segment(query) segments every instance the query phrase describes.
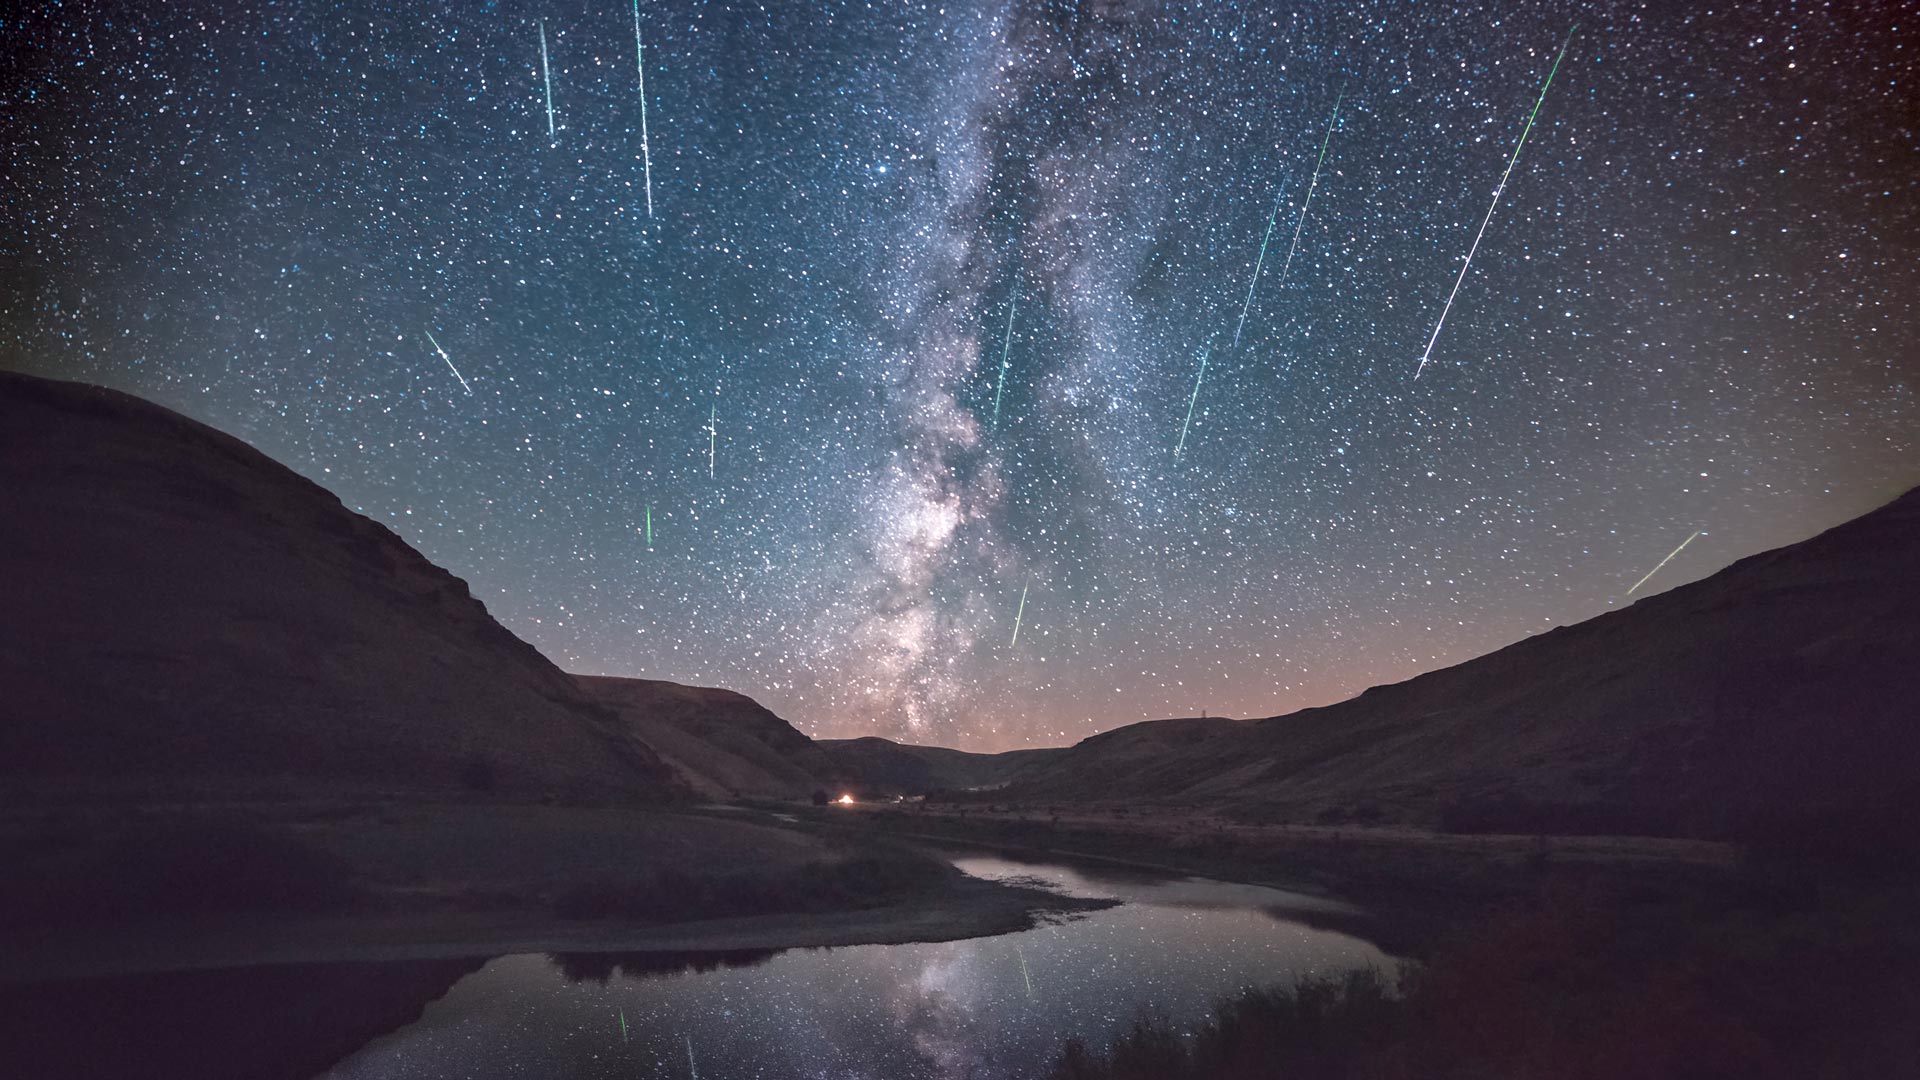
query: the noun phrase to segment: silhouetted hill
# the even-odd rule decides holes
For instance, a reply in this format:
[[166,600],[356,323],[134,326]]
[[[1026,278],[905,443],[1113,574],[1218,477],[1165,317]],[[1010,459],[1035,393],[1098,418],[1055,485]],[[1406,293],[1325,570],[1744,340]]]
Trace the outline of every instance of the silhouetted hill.
[[1640,833],[1730,837],[1756,831],[1830,833],[1829,824],[1920,821],[1920,549],[1920,490],[1800,544],[1746,558],[1713,576],[1463,663],[1322,708],[1249,722],[1174,720],[1133,725],[1086,740],[1018,777],[1010,797],[1046,801],[1153,802],[1211,807],[1262,819],[1415,823],[1467,830]]
[[1027,767],[1065,749],[1027,750],[988,754],[900,743],[877,737],[842,740],[813,740],[748,696],[725,689],[694,687],[664,681],[614,677],[574,676],[590,698],[613,710],[637,736],[657,751],[687,787],[710,798],[742,797],[804,799],[816,790],[853,791],[873,796],[1001,787]]
[[693,687],[664,681],[609,677],[575,676],[575,680],[590,697],[612,709],[640,738],[657,750],[687,786],[708,797],[746,796],[802,799],[823,785],[840,783],[840,768],[818,744],[749,697],[724,689]]
[[497,624],[461,581],[430,563],[386,528],[345,508],[334,496],[239,441],[166,409],[100,388],[0,372],[0,682],[6,701],[0,728],[0,774],[16,792],[77,798],[107,790],[146,792],[294,791],[308,784],[657,798],[670,789],[670,772],[649,748],[531,647]]
[[1063,748],[1020,750],[990,755],[945,748],[898,743],[877,736],[843,740],[818,740],[817,744],[836,763],[847,782],[870,793],[919,795],[935,791],[984,789],[1004,786],[1025,770],[1067,751]]

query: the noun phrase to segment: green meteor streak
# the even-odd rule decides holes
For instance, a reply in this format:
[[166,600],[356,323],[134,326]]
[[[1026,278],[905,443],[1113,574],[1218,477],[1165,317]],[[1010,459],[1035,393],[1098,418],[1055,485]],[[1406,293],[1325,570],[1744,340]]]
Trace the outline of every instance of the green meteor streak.
[[653,542],[653,535],[651,525],[651,507],[649,503],[646,507],[646,520],[645,524],[646,532],[646,543],[650,549]]
[[1235,333],[1234,346],[1238,345],[1264,261],[1264,255],[1268,246],[1280,203],[1284,196],[1285,184],[1284,179],[1272,207],[1252,278]]
[[622,1008],[619,1017],[623,1043],[628,1042],[628,1026]]
[[1532,112],[1494,194],[1492,202],[1465,260],[1416,370],[1416,381],[1430,360],[1432,349],[1476,252],[1536,118],[1573,35],[1578,25],[1570,29],[1542,87]]
[[1317,185],[1317,180],[1326,156],[1332,130],[1337,120],[1338,110],[1344,98],[1344,87],[1338,95],[1330,117],[1308,191],[1298,218],[1295,234],[1286,259],[1276,289],[1282,289],[1302,233],[1305,218]]
[[1016,616],[1016,620],[1009,647],[1017,646],[1017,641],[1029,588],[1031,584],[1031,577],[1028,583],[1024,585]]
[[1017,310],[1017,293],[1010,300],[1009,316],[1003,349],[1003,354],[992,414],[992,428],[997,431],[997,426],[1001,404],[1001,398],[1004,388],[1004,380],[1007,369],[1010,350],[1011,333],[1014,325],[1014,317]]
[[1174,454],[1176,461],[1180,456],[1186,439],[1208,361],[1210,346],[1207,350],[1203,350],[1200,366],[1190,400],[1189,407]]

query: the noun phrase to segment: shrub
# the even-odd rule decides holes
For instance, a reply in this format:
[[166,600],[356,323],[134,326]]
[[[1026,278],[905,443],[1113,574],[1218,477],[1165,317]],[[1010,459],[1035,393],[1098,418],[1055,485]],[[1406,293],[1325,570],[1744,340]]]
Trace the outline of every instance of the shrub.
[[1267,1077],[1312,1080],[1368,1075],[1371,1048],[1391,1040],[1403,1024],[1407,1006],[1378,972],[1363,969],[1338,978],[1304,979],[1290,988],[1253,989],[1219,1004],[1214,1015],[1190,1041],[1181,1039],[1165,1018],[1141,1017],[1116,1039],[1108,1056],[1093,1054],[1077,1039],[1066,1044],[1050,1075],[1050,1080],[1200,1080]]
[[773,872],[756,870],[701,874],[672,869],[618,878],[603,877],[564,888],[553,900],[554,912],[571,919],[621,919],[651,923],[777,913],[813,912],[877,906],[929,889],[944,881],[950,871],[941,863],[915,854],[888,852],[859,856],[835,862],[814,862]]

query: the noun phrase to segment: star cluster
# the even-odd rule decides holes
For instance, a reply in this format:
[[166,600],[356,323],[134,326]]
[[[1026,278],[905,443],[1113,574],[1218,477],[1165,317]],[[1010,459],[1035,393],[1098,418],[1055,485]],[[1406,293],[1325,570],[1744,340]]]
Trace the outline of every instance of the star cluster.
[[[1396,680],[1604,610],[1690,533],[1703,532],[1637,596],[1851,517],[1920,480],[1914,445],[1920,246],[1912,4],[1592,4],[702,3],[227,3],[49,3],[5,19],[0,99],[0,365],[130,390],[233,432],[329,488],[466,580],[502,622],[569,670],[726,685],[750,693],[816,736],[880,734],[986,750],[1059,743],[1165,714],[1271,715]],[[1418,362],[1569,25],[1578,26],[1418,380]]]

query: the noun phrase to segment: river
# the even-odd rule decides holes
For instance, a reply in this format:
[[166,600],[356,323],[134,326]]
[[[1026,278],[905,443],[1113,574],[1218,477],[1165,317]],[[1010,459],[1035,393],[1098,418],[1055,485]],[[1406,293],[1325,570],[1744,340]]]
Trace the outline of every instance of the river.
[[1074,895],[1119,898],[1121,905],[1020,933],[937,944],[877,945],[730,955],[512,955],[495,958],[458,980],[412,1024],[371,1041],[321,1075],[332,1080],[463,1077],[638,1078],[901,1080],[952,1078],[1007,1080],[1044,1075],[1066,1037],[1077,1036],[1098,1047],[1148,1009],[1184,1027],[1206,1016],[1215,1001],[1245,988],[1369,966],[1391,971],[1393,960],[1364,939],[1314,926],[1315,916],[1339,909],[1332,902],[1261,887],[966,854],[951,856],[961,870],[979,877],[1033,879]]

